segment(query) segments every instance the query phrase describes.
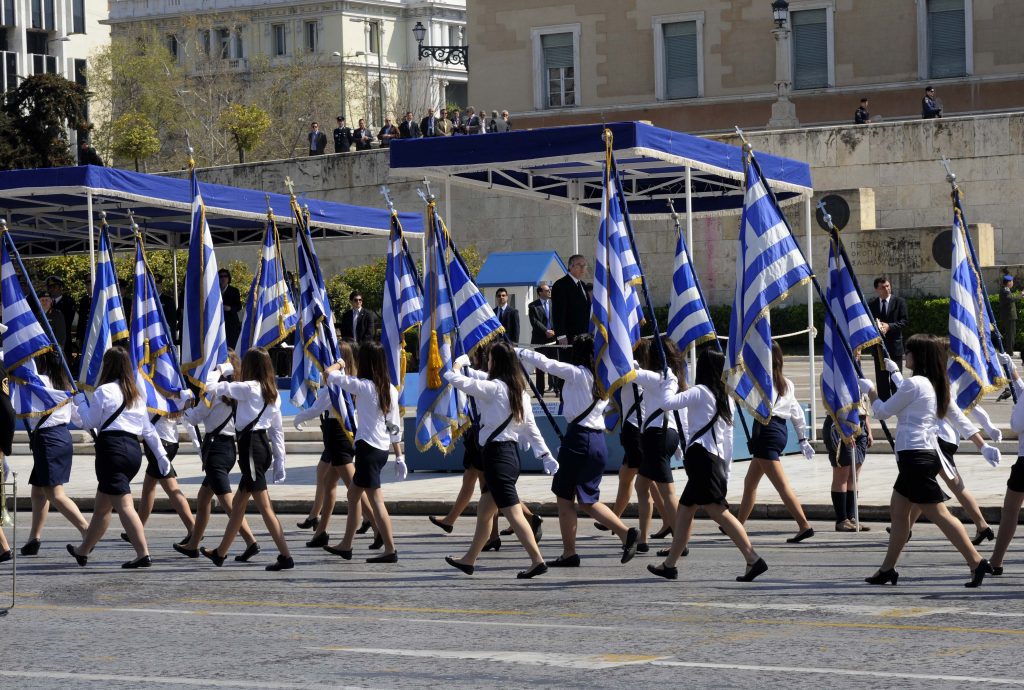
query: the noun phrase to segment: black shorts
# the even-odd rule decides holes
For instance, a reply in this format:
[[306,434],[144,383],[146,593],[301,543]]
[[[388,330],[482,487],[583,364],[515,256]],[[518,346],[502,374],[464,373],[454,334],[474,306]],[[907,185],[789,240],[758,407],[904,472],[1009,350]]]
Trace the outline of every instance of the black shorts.
[[941,489],[936,479],[941,466],[937,452],[933,450],[918,450],[899,451],[897,456],[898,476],[893,488],[898,493],[913,503],[922,504],[930,504],[941,503],[949,498]]
[[520,473],[520,460],[518,452],[518,444],[514,441],[489,442],[484,448],[482,453],[484,482],[481,491],[483,493],[490,492],[498,509],[510,507],[520,502],[516,487],[516,483]]
[[727,487],[728,464],[725,460],[711,453],[698,442],[694,442],[685,451],[684,469],[687,475],[687,481],[679,501],[680,505],[688,507],[715,504],[729,506],[726,499]]
[[201,485],[208,488],[218,497],[232,492],[229,476],[235,465],[237,453],[234,436],[219,434],[212,437],[206,435],[201,452],[205,476]]
[[779,460],[781,454],[784,450],[788,440],[788,430],[786,420],[773,416],[767,425],[755,422],[752,430],[751,439],[748,446],[753,458],[765,460]]
[[867,451],[867,436],[862,423],[862,433],[856,437],[853,448],[843,443],[831,417],[826,415],[822,430],[822,435],[831,467],[849,467],[854,458],[858,466],[864,463]]
[[624,457],[623,464],[630,469],[640,469],[643,459],[643,450],[640,431],[634,424],[623,422],[620,433],[620,443],[624,452]]
[[322,420],[321,426],[324,444],[324,450],[321,455],[320,462],[330,463],[334,468],[353,463],[355,450],[353,444],[346,435],[341,425],[335,417],[329,416],[326,420]]
[[463,464],[464,470],[475,469],[482,472],[483,468],[482,452],[479,443],[479,427],[473,423],[461,437],[463,442]]
[[1024,456],[1017,457],[1016,463],[1012,466],[1010,475],[1007,482],[1007,486],[1009,490],[1020,493],[1024,493]]
[[379,489],[381,485],[381,472],[386,464],[389,454],[387,450],[382,450],[372,446],[363,440],[358,440],[355,445],[355,471],[353,479],[353,483],[357,486],[364,489]]
[[594,430],[585,428],[578,424],[570,424],[558,454],[559,469],[552,478],[552,492],[559,498],[571,501],[577,500],[584,505],[591,505],[599,501],[600,493],[599,487],[606,466],[607,450],[603,430]]
[[639,475],[653,482],[665,484],[674,482],[671,466],[671,461],[674,453],[679,444],[679,436],[677,431],[670,427],[662,428],[659,424],[644,430],[642,436],[643,460],[639,469]]
[[122,496],[131,493],[130,484],[141,468],[142,462],[142,453],[137,435],[122,431],[103,431],[98,434],[95,444],[96,457],[95,466],[99,492],[113,496]]
[[238,463],[242,474],[239,484],[239,490],[253,493],[267,490],[266,474],[272,464],[272,454],[270,444],[266,430],[261,429],[243,433],[238,438]]
[[[157,458],[147,444],[143,443],[143,448],[145,456],[147,460],[146,475],[156,479],[177,477],[176,472],[172,466],[168,475],[165,477],[160,474]],[[179,448],[178,442],[170,443],[161,439],[161,442],[170,462],[174,460]]]
[[29,485],[40,487],[52,487],[66,484],[70,479],[73,455],[73,443],[67,425],[62,424],[33,432],[31,447],[33,458],[33,465],[29,479]]

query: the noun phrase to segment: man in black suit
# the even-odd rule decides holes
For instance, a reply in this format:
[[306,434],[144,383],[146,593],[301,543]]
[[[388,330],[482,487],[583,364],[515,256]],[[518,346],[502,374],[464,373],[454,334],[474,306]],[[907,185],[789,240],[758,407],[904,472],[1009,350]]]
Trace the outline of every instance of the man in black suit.
[[363,307],[363,295],[358,291],[353,291],[350,295],[350,308],[342,313],[339,326],[341,338],[350,342],[361,343],[372,340],[374,336],[374,318],[371,311]]
[[418,138],[421,136],[421,131],[419,125],[414,119],[412,111],[407,111],[403,120],[399,126],[399,135],[401,139]]
[[65,287],[63,280],[57,276],[52,275],[47,278],[46,287],[52,301],[53,309],[61,313],[64,317],[64,322],[66,333],[65,341],[62,345],[66,352],[70,351],[70,347],[73,340],[73,332],[72,327],[76,314],[76,304],[73,298],[62,293]]
[[[528,304],[528,316],[531,326],[531,344],[535,345],[552,343],[555,339],[551,299],[551,287],[545,282],[540,282],[537,289],[538,299]],[[538,391],[545,392],[545,374],[539,367],[534,374]],[[538,348],[538,351],[550,357],[556,356],[551,348]]]
[[325,153],[327,142],[327,137],[319,128],[318,122],[311,122],[310,129],[308,136],[309,144],[309,155],[321,155]]
[[[241,329],[240,313],[242,308],[239,290],[231,285],[231,275],[227,268],[222,268],[218,271],[222,299],[225,327],[225,335],[229,347],[236,347]],[[238,353],[240,357],[245,353]]]
[[509,304],[508,295],[506,288],[499,288],[496,292],[496,301],[495,312],[510,341],[514,344],[519,343],[520,329],[520,323],[518,311]]
[[[902,370],[904,353],[904,346],[902,333],[909,323],[907,305],[903,299],[892,294],[892,286],[887,276],[880,276],[874,280],[874,287],[878,296],[869,301],[869,308],[877,324],[890,358]],[[895,390],[889,375],[885,370],[882,360],[881,348],[875,348],[875,371],[879,398],[887,400]]]
[[434,110],[431,106],[427,111],[427,115],[422,119],[419,126],[422,137],[444,136],[440,130],[439,125],[439,119],[434,115]]
[[339,115],[337,118],[337,126],[333,131],[333,136],[335,153],[350,152],[353,135],[352,130],[346,124],[345,116]]
[[552,287],[551,297],[552,301],[554,331],[559,344],[570,344],[575,336],[589,332],[590,305],[586,292],[585,283],[582,279],[587,269],[587,262],[583,255],[570,256],[568,264],[569,274],[556,281]]

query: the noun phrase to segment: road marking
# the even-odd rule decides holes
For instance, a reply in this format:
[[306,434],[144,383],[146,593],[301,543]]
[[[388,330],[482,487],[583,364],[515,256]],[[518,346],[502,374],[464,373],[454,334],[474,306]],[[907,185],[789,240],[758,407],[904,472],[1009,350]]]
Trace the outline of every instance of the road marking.
[[755,611],[812,612],[834,613],[847,615],[874,616],[890,618],[911,618],[938,615],[956,615],[988,617],[1024,618],[1024,612],[979,611],[966,607],[904,607],[857,605],[807,604],[793,603],[779,604],[761,603],[717,602],[654,601],[646,602],[642,606],[675,606],[693,608],[713,608]]
[[553,666],[561,668],[600,670],[632,665],[647,664],[664,657],[649,655],[602,654],[592,655],[507,651],[465,651],[363,648],[334,646],[318,648],[323,651],[331,651],[358,654],[438,659],[446,659],[501,662],[537,666]]
[[866,677],[890,678],[937,681],[958,681],[962,682],[1024,685],[1024,679],[921,674],[893,671],[873,671],[837,668],[772,666],[662,660],[654,660],[649,665],[656,666],[724,670],[731,670],[778,673],[836,675]]
[[[407,607],[330,603],[305,603],[254,601],[232,601],[183,598],[175,601],[179,603],[210,605],[249,606],[253,607],[335,609],[342,610],[357,610],[404,613],[436,613],[452,615],[528,616],[536,614],[527,611],[509,610],[465,609],[457,609],[422,607]],[[569,618],[588,618],[589,614],[561,612],[544,612],[545,616]]]
[[[200,678],[126,675],[115,674],[73,673],[53,671],[24,671],[0,669],[0,677],[47,680],[64,680],[71,681],[76,685],[84,681],[89,681],[106,683],[115,682],[134,683],[138,685],[148,684],[227,688],[255,688],[271,690],[308,690],[309,683],[286,683],[258,680],[224,680],[209,678]],[[343,690],[363,690],[354,686],[346,686]],[[332,681],[331,686],[340,688],[343,686],[335,686]]]

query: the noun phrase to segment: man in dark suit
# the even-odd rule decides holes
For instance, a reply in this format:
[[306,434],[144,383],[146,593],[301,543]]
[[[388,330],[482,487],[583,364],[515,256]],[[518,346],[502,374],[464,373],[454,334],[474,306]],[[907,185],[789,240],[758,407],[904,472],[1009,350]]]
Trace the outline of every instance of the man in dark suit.
[[433,107],[427,109],[427,115],[421,121],[419,126],[422,137],[444,136],[439,125],[439,119],[435,116]]
[[570,344],[575,336],[589,332],[590,306],[586,292],[585,283],[582,278],[587,268],[587,262],[583,255],[570,256],[568,264],[569,274],[561,278],[554,283],[551,294],[553,314],[553,327],[559,344]]
[[495,312],[510,341],[514,344],[519,343],[520,329],[520,323],[518,311],[509,304],[508,293],[506,288],[499,288],[496,292],[496,301]]
[[[880,276],[874,280],[874,287],[878,296],[869,300],[869,308],[877,324],[890,358],[902,370],[904,353],[903,330],[909,323],[907,305],[903,299],[892,294],[892,286],[887,276]],[[875,348],[875,371],[879,398],[887,400],[895,390],[882,361],[881,348]]]
[[345,116],[339,115],[337,118],[337,126],[333,131],[334,144],[336,153],[350,152],[353,135],[352,131],[346,124]]
[[419,125],[414,119],[412,111],[407,111],[403,120],[399,126],[399,135],[401,139],[418,138],[421,136],[421,131]]
[[[553,320],[551,298],[551,288],[546,282],[540,282],[537,289],[538,298],[528,305],[528,316],[531,326],[531,344],[535,345],[552,343],[555,339],[555,332],[553,326]],[[536,385],[539,391],[545,392],[545,374],[539,367],[535,372]],[[538,348],[538,351],[550,357],[556,356],[551,348]]]
[[61,313],[64,317],[64,324],[66,332],[65,341],[62,345],[66,352],[70,351],[70,347],[73,340],[73,331],[72,327],[76,314],[76,304],[74,299],[69,296],[63,294],[64,282],[58,276],[52,275],[47,278],[46,287],[52,301],[53,309]]
[[[240,313],[242,308],[239,290],[231,285],[231,273],[225,268],[221,268],[218,272],[222,299],[225,327],[225,335],[229,347],[236,347],[241,329]],[[238,353],[240,357],[245,353]]]
[[321,155],[325,153],[327,142],[327,136],[320,130],[318,122],[311,122],[310,129],[308,136],[309,144],[309,155]]
[[350,308],[342,313],[339,325],[340,334],[342,339],[350,342],[361,343],[374,339],[374,318],[371,311],[363,307],[363,295],[357,291],[353,291],[350,295]]

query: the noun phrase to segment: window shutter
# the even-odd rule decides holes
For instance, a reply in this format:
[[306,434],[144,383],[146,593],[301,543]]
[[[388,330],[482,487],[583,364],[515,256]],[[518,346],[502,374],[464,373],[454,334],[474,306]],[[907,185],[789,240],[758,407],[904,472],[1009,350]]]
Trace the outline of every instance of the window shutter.
[[793,60],[794,88],[799,89],[824,88],[829,86],[828,79],[828,39],[826,10],[824,8],[791,12],[793,31]]
[[966,76],[966,37],[964,0],[928,0],[928,30],[929,76],[934,78]]
[[691,98],[699,96],[699,82],[698,78],[699,58],[697,51],[697,21],[663,23],[663,33],[665,69],[665,98],[670,99]]
[[573,33],[560,33],[558,34],[545,34],[541,36],[541,43],[544,56],[544,65],[546,69],[557,68],[572,68],[574,64]]

